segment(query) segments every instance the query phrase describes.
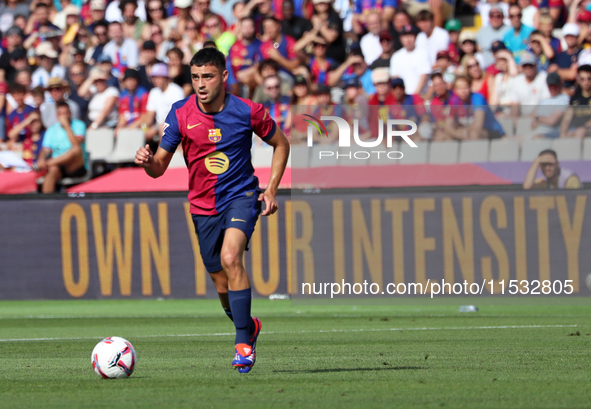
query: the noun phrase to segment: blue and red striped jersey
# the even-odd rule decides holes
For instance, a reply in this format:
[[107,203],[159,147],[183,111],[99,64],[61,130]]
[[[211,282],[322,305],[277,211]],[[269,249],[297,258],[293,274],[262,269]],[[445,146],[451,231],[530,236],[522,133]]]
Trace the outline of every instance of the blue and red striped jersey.
[[215,215],[220,213],[235,199],[256,194],[260,191],[258,179],[254,174],[254,169],[251,162],[251,149],[253,132],[267,142],[275,134],[276,124],[262,105],[226,93],[224,108],[218,113],[205,113],[198,107],[196,95],[192,95],[174,104],[166,119],[160,147],[169,152],[174,152],[181,141],[184,156],[189,170],[189,200],[192,214],[203,215]]
[[251,67],[255,63],[261,61],[260,49],[262,42],[258,39],[254,39],[252,43],[245,45],[242,40],[237,40],[230,49],[228,58],[235,73],[243,69]]
[[[19,112],[19,108],[14,110],[9,114],[8,114],[6,126],[6,135],[14,127],[25,120],[29,115],[37,110],[33,107],[25,104],[24,108]],[[31,130],[27,127],[21,131],[19,135],[18,141],[22,142],[23,141],[31,136]]]

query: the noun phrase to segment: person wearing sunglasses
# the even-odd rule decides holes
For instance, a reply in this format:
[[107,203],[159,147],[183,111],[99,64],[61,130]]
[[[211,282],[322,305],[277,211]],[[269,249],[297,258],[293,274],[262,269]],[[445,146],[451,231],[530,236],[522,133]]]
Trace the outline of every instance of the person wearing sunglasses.
[[505,13],[501,5],[492,5],[489,10],[488,17],[489,25],[483,25],[478,32],[476,38],[477,44],[483,55],[485,68],[495,63],[492,48],[493,44],[498,41],[502,42],[505,35],[510,29],[509,25],[504,24]]
[[520,63],[521,56],[525,53],[529,44],[529,38],[534,29],[531,27],[523,25],[522,20],[522,10],[520,6],[516,5],[512,5],[509,10],[509,16],[512,28],[505,33],[503,40],[507,47],[513,54],[517,63]]

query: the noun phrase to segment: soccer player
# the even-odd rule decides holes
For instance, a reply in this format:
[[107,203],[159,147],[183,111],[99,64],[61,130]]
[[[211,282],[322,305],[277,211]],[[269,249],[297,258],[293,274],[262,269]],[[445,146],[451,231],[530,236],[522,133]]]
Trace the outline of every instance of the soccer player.
[[[278,208],[276,193],[289,156],[289,142],[262,105],[225,93],[225,83],[228,77],[224,55],[215,48],[204,48],[195,54],[190,62],[192,84],[196,93],[174,104],[165,121],[163,135],[157,151],[154,155],[147,145],[137,151],[135,163],[143,167],[149,176],[156,178],[164,173],[177,147],[181,141],[184,155],[189,171],[189,202],[204,264],[214,283],[224,310],[236,327],[235,356],[232,364],[242,374],[250,371],[256,360],[256,341],[261,329],[260,319],[251,317],[251,284],[242,260],[259,215],[267,216],[276,212]],[[261,191],[251,163],[252,132],[274,148],[271,176],[266,191]],[[266,207],[261,213],[262,201]]]

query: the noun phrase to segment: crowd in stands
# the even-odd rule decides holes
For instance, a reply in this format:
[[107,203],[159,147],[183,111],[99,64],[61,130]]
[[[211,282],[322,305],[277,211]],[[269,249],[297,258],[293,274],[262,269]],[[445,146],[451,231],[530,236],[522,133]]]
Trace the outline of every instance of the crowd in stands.
[[[4,0],[0,6],[0,148],[18,152],[27,162],[50,175],[42,191],[51,192],[60,177],[83,174],[88,165],[84,150],[84,137],[88,129],[111,128],[115,134],[125,129],[142,129],[147,142],[156,148],[171,104],[193,93],[189,63],[194,53],[204,47],[215,47],[227,55],[227,91],[263,104],[294,144],[305,143],[307,125],[294,122],[292,106],[308,106],[307,113],[318,116],[330,114],[360,119],[360,133],[371,140],[379,131],[376,119],[411,119],[421,125],[414,138],[425,140],[462,140],[509,137],[530,138],[586,138],[591,111],[591,0],[518,0],[514,2],[467,0],[253,0],[71,0]],[[515,135],[519,119],[528,118],[528,130]],[[336,143],[336,133],[331,128],[322,143]],[[465,28],[461,21],[475,21]]]

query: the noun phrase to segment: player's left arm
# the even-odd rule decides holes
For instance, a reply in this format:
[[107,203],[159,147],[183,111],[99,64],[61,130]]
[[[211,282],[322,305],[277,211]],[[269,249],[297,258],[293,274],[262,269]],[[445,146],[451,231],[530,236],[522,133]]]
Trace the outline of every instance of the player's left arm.
[[263,216],[267,216],[273,214],[278,210],[278,206],[276,198],[277,191],[286,166],[290,150],[290,145],[288,140],[280,128],[277,125],[275,132],[271,138],[265,139],[266,143],[273,147],[274,150],[272,159],[271,174],[266,190],[259,197],[259,201],[265,201],[265,209],[262,213]]

